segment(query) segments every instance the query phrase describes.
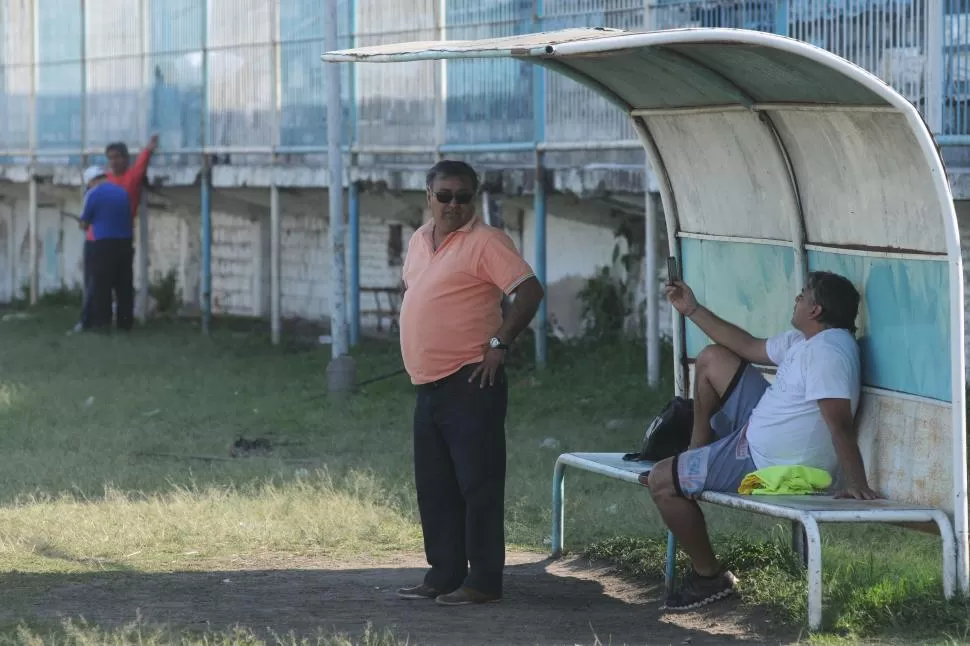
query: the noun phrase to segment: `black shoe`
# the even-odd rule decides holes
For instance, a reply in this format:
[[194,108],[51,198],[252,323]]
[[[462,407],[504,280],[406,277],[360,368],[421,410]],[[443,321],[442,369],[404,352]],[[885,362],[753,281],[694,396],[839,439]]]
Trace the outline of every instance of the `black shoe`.
[[416,600],[427,599],[431,600],[435,599],[440,595],[439,591],[423,583],[417,586],[397,589],[397,596],[403,599]]
[[482,593],[472,589],[463,586],[451,593],[438,596],[436,600],[436,604],[447,606],[469,605],[473,604],[494,603],[500,601],[501,597]]
[[692,610],[729,597],[736,593],[737,577],[727,569],[712,577],[703,577],[692,569],[685,577],[681,586],[667,597],[664,609],[675,611]]

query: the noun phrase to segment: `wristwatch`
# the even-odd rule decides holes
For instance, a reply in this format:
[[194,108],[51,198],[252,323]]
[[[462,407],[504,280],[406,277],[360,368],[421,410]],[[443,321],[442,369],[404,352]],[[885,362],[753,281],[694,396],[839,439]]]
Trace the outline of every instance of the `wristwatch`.
[[489,348],[494,349],[508,350],[509,346],[501,342],[499,338],[493,336],[489,341]]

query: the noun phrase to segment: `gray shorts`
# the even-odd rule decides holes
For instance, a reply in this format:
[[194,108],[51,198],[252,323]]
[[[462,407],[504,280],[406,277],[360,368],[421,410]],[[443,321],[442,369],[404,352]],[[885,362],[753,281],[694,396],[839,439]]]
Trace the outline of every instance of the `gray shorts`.
[[751,413],[769,386],[767,381],[756,367],[743,361],[723,397],[721,409],[711,418],[712,429],[716,440],[706,446],[684,452],[675,457],[673,467],[675,488],[680,495],[690,498],[696,498],[704,491],[712,491],[736,493],[743,478],[757,468],[750,456],[746,436],[747,423]]

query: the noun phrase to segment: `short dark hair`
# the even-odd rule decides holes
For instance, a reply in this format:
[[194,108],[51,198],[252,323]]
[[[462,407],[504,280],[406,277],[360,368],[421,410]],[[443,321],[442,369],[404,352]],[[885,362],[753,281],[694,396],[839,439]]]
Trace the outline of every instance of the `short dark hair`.
[[129,157],[129,151],[125,143],[121,142],[112,142],[107,145],[105,149],[105,156],[109,156],[112,151],[116,151],[125,157]]
[[473,168],[468,164],[464,162],[455,160],[442,160],[429,169],[426,176],[426,180],[427,188],[430,190],[435,179],[447,177],[452,177],[466,179],[471,184],[473,192],[477,192],[479,187],[479,179]]
[[858,312],[860,301],[860,295],[853,284],[845,277],[835,273],[826,271],[814,271],[809,273],[808,280],[808,286],[812,291],[814,302],[822,308],[822,313],[817,320],[833,328],[840,328],[855,333],[856,329],[855,322]]

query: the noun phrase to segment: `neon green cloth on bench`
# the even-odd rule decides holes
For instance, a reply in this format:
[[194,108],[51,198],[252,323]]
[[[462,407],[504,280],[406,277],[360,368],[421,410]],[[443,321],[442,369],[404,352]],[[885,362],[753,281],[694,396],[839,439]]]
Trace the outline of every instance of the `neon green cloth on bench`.
[[821,469],[798,465],[778,465],[757,470],[744,477],[737,491],[742,494],[763,495],[776,495],[809,494],[826,489],[831,485],[832,479],[829,473]]

